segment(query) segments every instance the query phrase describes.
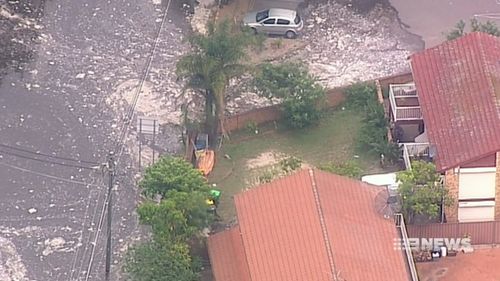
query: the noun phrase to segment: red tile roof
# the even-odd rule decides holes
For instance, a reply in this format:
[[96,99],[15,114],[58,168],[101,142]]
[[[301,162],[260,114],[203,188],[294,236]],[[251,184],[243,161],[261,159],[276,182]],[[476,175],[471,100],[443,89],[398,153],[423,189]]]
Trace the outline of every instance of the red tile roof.
[[[210,256],[216,281],[237,281],[241,280],[262,281],[332,281],[334,272],[344,280],[354,281],[387,280],[410,280],[402,252],[393,250],[394,239],[399,237],[393,221],[384,219],[374,208],[374,199],[380,188],[333,174],[317,171],[302,170],[294,174],[239,194],[235,198],[241,243],[243,250],[233,251],[237,247],[221,244],[239,244],[240,242],[229,238],[234,229],[211,236],[208,241]],[[241,272],[241,277],[234,278],[234,260],[245,260],[251,278],[246,280],[246,271]]]
[[435,145],[437,150],[436,165],[440,171],[455,167],[467,162],[473,161],[500,150],[500,38],[483,33],[475,32],[415,54],[411,56],[411,65],[427,132],[430,142]]
[[211,262],[213,272],[216,272],[218,280],[226,280],[251,281],[243,246],[243,242],[240,235],[240,229],[238,225],[228,230],[216,234],[209,237],[209,242],[210,248],[209,255]]
[[401,251],[394,251],[394,239],[399,237],[393,221],[385,219],[379,214],[374,206],[375,196],[381,191],[380,187],[367,184],[347,178],[320,171],[315,171],[315,178],[329,236],[332,246],[335,265],[343,280],[389,280],[393,281],[400,280],[410,280],[406,268],[406,263]]

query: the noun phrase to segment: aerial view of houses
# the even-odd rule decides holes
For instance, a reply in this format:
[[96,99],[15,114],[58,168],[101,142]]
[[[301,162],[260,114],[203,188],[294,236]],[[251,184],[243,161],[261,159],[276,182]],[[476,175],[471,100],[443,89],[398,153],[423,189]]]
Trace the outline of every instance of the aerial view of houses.
[[413,1],[399,0],[122,0],[116,1],[0,0],[0,213],[0,281],[293,281],[500,281],[500,241],[500,2],[496,0]]

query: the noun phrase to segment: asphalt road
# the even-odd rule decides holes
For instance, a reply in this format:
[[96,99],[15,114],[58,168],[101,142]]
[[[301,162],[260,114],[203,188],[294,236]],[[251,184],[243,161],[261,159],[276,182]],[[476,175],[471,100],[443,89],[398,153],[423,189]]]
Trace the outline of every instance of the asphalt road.
[[[115,111],[108,106],[110,96],[120,83],[140,79],[163,15],[159,1],[147,0],[128,1],[124,0],[103,1],[93,0],[67,1],[46,1],[43,16],[39,22],[40,39],[37,45],[35,59],[19,72],[12,72],[2,79],[0,87],[0,143],[34,152],[101,163],[105,161],[107,152],[114,148],[119,135],[124,128],[123,111]],[[104,280],[105,227],[101,227],[107,180],[100,170],[85,169],[67,166],[72,165],[89,167],[93,165],[48,157],[0,146],[0,277],[1,281],[22,280],[53,281],[60,280]],[[118,263],[126,245],[138,235],[137,221],[133,214],[137,197],[134,181],[135,170],[131,166],[131,158],[126,149],[119,161],[113,218],[113,280],[120,280],[117,274]],[[154,67],[172,69],[185,29],[184,19],[176,1],[170,8],[158,45],[160,56],[153,60]],[[157,80],[161,80],[164,73],[153,73]],[[165,87],[160,83],[155,83],[159,87]]]
[[491,20],[500,26],[500,0],[453,0],[449,1],[439,0],[421,0],[417,1],[411,0],[390,0],[390,3],[397,9],[401,21],[408,26],[409,31],[421,36],[425,42],[427,47],[432,47],[444,41],[446,37],[442,34],[451,30],[459,20],[464,20],[468,25],[469,19],[476,18],[481,21]]

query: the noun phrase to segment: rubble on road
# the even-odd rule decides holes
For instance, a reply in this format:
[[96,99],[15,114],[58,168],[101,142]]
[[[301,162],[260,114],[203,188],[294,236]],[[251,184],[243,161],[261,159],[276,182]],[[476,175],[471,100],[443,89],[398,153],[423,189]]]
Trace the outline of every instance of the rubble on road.
[[331,88],[408,71],[410,67],[406,59],[412,52],[424,47],[416,41],[411,41],[411,35],[405,34],[398,21],[396,12],[391,8],[378,5],[369,13],[362,15],[345,6],[332,2],[328,2],[311,7],[305,11],[305,26],[300,39],[308,44],[304,48],[291,55],[290,59],[304,61],[309,67],[312,74],[316,76],[325,87]]
[[[288,60],[304,62],[308,67],[312,75],[318,78],[319,83],[328,88],[332,88],[409,71],[409,65],[407,58],[410,54],[423,48],[423,41],[413,35],[406,32],[400,25],[396,11],[390,7],[378,5],[367,14],[356,13],[353,9],[330,1],[307,8],[303,13],[305,27],[298,39],[304,43],[303,47],[292,51],[284,56],[272,61],[279,62]],[[242,78],[228,88],[230,96],[227,106],[228,115],[243,112],[255,108],[267,106],[271,104],[267,99],[259,98],[252,89],[248,89],[243,85],[248,84],[249,78]]]

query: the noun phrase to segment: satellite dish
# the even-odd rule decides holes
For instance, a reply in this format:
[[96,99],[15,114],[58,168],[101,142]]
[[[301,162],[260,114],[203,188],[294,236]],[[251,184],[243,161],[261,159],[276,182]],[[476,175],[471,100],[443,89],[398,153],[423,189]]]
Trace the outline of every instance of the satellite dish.
[[388,187],[386,189],[379,191],[376,196],[374,200],[374,205],[375,211],[385,219],[393,219],[395,214],[401,212],[401,207],[400,203],[399,196],[395,194],[389,192]]

